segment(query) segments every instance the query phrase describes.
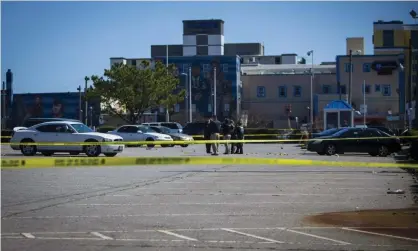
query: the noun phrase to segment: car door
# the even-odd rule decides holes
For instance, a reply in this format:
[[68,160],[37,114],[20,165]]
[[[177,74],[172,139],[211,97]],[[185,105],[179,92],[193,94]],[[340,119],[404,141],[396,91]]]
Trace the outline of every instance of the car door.
[[142,141],[144,137],[142,132],[138,126],[130,126],[126,129],[126,133],[130,135],[127,137],[131,140],[129,141]]
[[45,143],[47,144],[43,144],[38,146],[38,150],[43,151],[41,150],[52,151],[61,151],[67,147],[68,146],[62,145],[52,145],[54,144],[49,145],[46,143],[64,143],[68,142],[68,138],[64,137],[60,137],[61,133],[59,130],[62,130],[63,126],[63,124],[46,124],[48,125],[43,125],[36,128],[38,132],[40,133],[36,135],[37,139],[36,142]]
[[112,133],[113,134],[117,135],[123,138],[124,141],[129,141],[129,135],[128,130],[129,126],[121,126]]
[[[67,124],[58,124],[56,128],[55,139],[56,137],[56,142],[63,143],[77,143],[77,137],[73,137],[75,136],[73,134],[76,132]],[[58,151],[63,151],[80,150],[80,146],[74,145],[57,145],[55,149]]]
[[378,138],[382,136],[378,133],[376,129],[362,129],[359,133],[359,138],[358,142],[357,151],[355,152],[368,153],[374,151],[378,148],[379,143],[379,139]]
[[356,152],[358,148],[358,135],[360,130],[358,129],[352,129],[347,131],[343,134],[339,138],[336,142],[338,145],[338,147],[341,151],[346,152]]

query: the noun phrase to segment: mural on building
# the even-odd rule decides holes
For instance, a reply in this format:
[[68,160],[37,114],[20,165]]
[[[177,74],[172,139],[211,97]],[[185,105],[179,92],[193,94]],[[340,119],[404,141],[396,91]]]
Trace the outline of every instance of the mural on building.
[[[191,82],[192,92],[192,101],[194,114],[198,115],[198,118],[213,114],[214,110],[214,83],[216,78],[216,93],[217,99],[216,106],[217,116],[220,118],[229,117],[236,118],[240,109],[237,110],[237,99],[240,95],[238,94],[239,90],[240,77],[239,70],[239,58],[228,56],[197,56],[193,57],[168,57],[169,64],[175,64],[178,69],[180,79],[181,87],[187,89],[189,78],[189,67],[191,67],[191,72],[192,78]],[[153,60],[165,62],[165,57],[159,58]],[[179,105],[182,111],[185,107],[185,102]]]
[[[78,91],[73,93],[50,93],[28,94],[15,94],[13,100],[12,115],[13,125],[21,125],[26,119],[39,117],[40,118],[58,118],[79,119],[80,114],[79,99],[79,95]],[[89,101],[88,105],[89,109],[88,113],[89,125],[93,122],[94,127],[99,124],[100,110],[100,102],[98,99]],[[81,111],[84,107],[84,99],[82,104]],[[92,116],[90,116],[90,106],[92,112]],[[84,110],[82,115],[84,119]]]

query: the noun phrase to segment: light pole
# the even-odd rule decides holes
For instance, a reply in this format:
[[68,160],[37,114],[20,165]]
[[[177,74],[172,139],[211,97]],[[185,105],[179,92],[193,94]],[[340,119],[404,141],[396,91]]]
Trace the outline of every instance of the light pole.
[[91,105],[89,108],[90,125],[91,129],[93,126],[93,108]]
[[82,98],[81,89],[81,85],[78,85],[80,86],[76,89],[79,91],[79,120],[82,121]]
[[363,118],[364,126],[366,126],[366,115],[367,111],[366,102],[366,82],[364,79],[363,88]]
[[87,126],[88,122],[88,118],[87,113],[88,109],[87,94],[87,89],[88,81],[91,79],[87,76],[86,75],[84,79],[85,81],[84,97],[85,99],[85,108],[84,110],[85,114],[84,119],[85,117],[85,123]]
[[213,104],[214,106],[213,111],[213,115],[216,116],[217,116],[217,96],[216,79],[216,67],[214,67],[214,73],[213,71],[214,77],[214,89]]
[[310,88],[310,124],[311,132],[313,129],[313,88],[314,70],[314,52],[315,51],[311,50],[307,52],[307,55],[312,57],[311,68]]
[[185,79],[184,86],[186,91],[185,98],[185,116],[186,122],[190,122],[189,119],[189,114],[188,105],[189,103],[188,101],[189,97],[188,99],[189,94],[187,93],[189,93],[188,88],[189,90],[188,85],[189,80],[188,75],[188,73],[181,73],[181,75],[185,77]]
[[192,80],[191,67],[189,67],[189,94],[188,92],[189,96],[189,118],[191,124],[193,122],[192,115],[193,106],[192,105]]

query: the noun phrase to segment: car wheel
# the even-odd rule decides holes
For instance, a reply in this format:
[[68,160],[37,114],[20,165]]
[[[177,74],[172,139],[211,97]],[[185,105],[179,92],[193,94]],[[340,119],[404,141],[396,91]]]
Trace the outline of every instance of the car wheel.
[[[84,151],[88,157],[95,157],[99,156],[101,152],[101,149],[100,145],[95,144],[93,145],[87,145],[84,147]],[[89,139],[91,140],[87,140],[84,142],[98,142],[97,140]]]
[[[155,144],[146,144],[148,145],[146,146],[151,148],[155,146]],[[147,138],[146,141],[154,141],[154,139],[152,138]]]
[[[20,147],[21,151],[24,156],[34,156],[37,152],[37,147],[34,145],[21,145]],[[33,140],[29,139],[24,139],[20,142],[23,143],[36,143]]]
[[325,152],[316,152],[320,155],[325,155]]
[[382,145],[380,147],[379,145],[378,151],[378,155],[381,157],[385,157],[389,155],[389,150],[386,146]]
[[103,154],[107,157],[114,157],[118,154],[116,153],[105,153]]
[[81,153],[77,152],[71,152],[68,154],[73,155],[79,155]]
[[333,144],[329,144],[327,145],[326,145],[325,149],[325,153],[330,156],[333,155],[335,155],[337,151],[336,148],[337,147]]
[[53,152],[42,152],[42,155],[47,156],[51,156],[55,153]]
[[188,147],[188,144],[183,144],[185,145],[181,145],[181,147]]

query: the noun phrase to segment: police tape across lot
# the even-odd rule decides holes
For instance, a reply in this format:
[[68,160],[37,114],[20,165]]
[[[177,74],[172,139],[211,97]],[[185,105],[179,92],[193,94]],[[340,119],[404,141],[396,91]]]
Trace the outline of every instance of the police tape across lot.
[[301,142],[318,141],[335,141],[358,140],[385,139],[398,139],[402,138],[417,139],[418,136],[405,136],[401,137],[379,137],[345,138],[328,138],[298,139],[273,139],[275,140],[264,139],[250,140],[252,139],[236,140],[200,140],[196,141],[192,140],[172,141],[130,141],[106,141],[98,142],[100,141],[78,142],[13,142],[2,142],[1,145],[17,145],[21,146],[25,145],[48,146],[62,146],[99,145],[133,145],[137,146],[142,145],[181,145],[204,144],[211,144],[218,143],[216,144],[249,143],[283,143],[290,142],[297,143]]
[[277,165],[314,166],[343,167],[376,168],[418,168],[418,164],[379,163],[361,162],[331,161],[308,160],[292,159],[287,159],[251,158],[215,157],[132,157],[106,158],[79,158],[68,157],[66,158],[28,158],[6,159],[2,159],[1,164],[1,169],[14,169],[37,168],[81,167],[108,166],[165,165]]

